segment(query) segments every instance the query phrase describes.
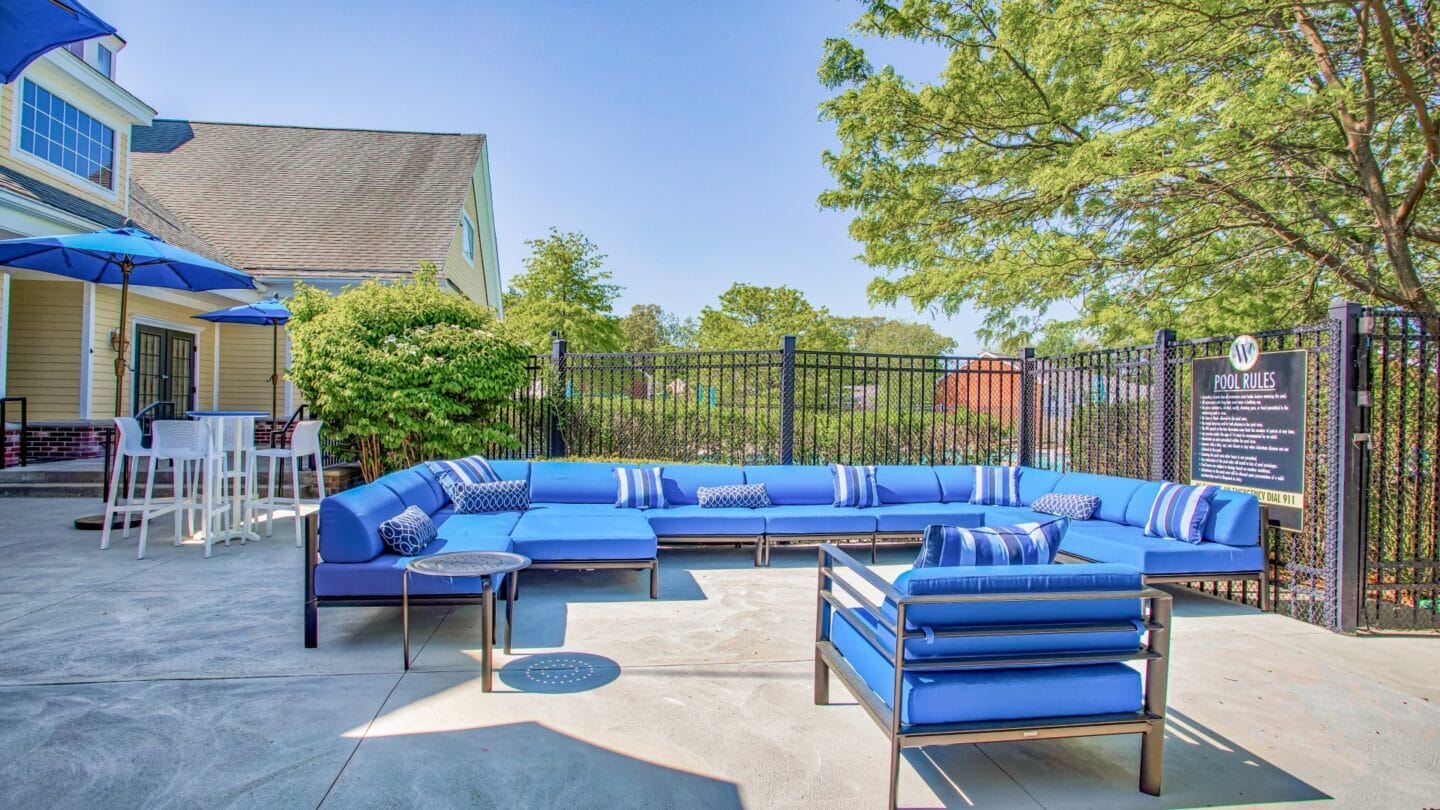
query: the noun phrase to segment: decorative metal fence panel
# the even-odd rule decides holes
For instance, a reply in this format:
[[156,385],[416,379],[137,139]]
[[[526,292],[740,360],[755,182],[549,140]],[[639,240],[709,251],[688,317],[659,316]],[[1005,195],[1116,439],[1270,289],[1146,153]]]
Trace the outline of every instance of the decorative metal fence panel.
[[1153,347],[1120,348],[1033,359],[1028,367],[1031,378],[1030,462],[1033,466],[1065,472],[1072,471],[1145,478],[1151,474]]
[[1362,511],[1363,577],[1360,585],[1365,623],[1376,629],[1440,629],[1440,562],[1440,469],[1440,324],[1403,311],[1368,310],[1362,334],[1362,367],[1371,405],[1365,469],[1362,476],[1364,507]]

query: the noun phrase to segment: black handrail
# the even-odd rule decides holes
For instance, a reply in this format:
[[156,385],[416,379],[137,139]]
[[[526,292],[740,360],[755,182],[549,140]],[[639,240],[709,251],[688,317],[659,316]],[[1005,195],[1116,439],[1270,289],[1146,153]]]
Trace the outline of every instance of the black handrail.
[[274,429],[274,422],[271,423],[270,444],[271,448],[288,446],[291,429],[300,421],[304,419],[307,412],[307,404],[301,404],[293,412],[278,433]]
[[28,430],[28,405],[26,397],[8,396],[0,398],[0,469],[6,469],[6,455],[8,448],[8,429],[5,427],[8,423],[6,408],[10,402],[19,402],[20,411],[19,452],[19,463],[21,467],[28,466],[29,443]]

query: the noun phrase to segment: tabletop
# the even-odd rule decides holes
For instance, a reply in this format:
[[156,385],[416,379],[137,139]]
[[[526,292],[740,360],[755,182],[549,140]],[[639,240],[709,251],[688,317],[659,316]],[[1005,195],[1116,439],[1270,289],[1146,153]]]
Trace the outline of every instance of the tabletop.
[[525,556],[509,552],[491,551],[462,551],[458,552],[444,552],[413,559],[407,565],[407,570],[413,573],[426,575],[470,577],[488,576],[519,570],[531,564],[531,560]]
[[268,412],[249,410],[192,410],[186,412],[186,415],[194,418],[217,417],[268,417],[272,414]]

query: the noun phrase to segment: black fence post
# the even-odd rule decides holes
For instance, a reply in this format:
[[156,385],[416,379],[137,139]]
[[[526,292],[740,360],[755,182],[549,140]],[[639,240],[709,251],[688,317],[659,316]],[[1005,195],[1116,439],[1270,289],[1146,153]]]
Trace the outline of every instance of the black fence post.
[[1017,465],[1022,466],[1033,466],[1033,436],[1035,428],[1036,407],[1033,380],[1033,367],[1035,363],[1035,349],[1027,347],[1020,352],[1020,376],[1018,414]]
[[1175,367],[1170,363],[1172,348],[1177,336],[1173,330],[1161,329],[1156,331],[1154,345],[1151,357],[1151,416],[1150,437],[1151,445],[1150,478],[1157,480],[1173,480],[1182,476],[1176,476],[1176,443],[1180,440],[1175,434],[1177,422],[1175,409],[1176,391],[1176,380]]
[[794,442],[795,374],[796,337],[791,335],[782,336],[781,357],[780,401],[780,445],[779,449],[780,463],[787,465],[793,464]]
[[1369,395],[1361,370],[1368,361],[1367,331],[1362,324],[1363,309],[1358,304],[1338,303],[1328,310],[1333,328],[1338,329],[1338,340],[1331,360],[1334,365],[1334,382],[1330,404],[1331,422],[1330,429],[1335,440],[1335,457],[1328,461],[1335,474],[1335,522],[1332,529],[1336,534],[1336,629],[1343,633],[1354,633],[1360,623],[1361,599],[1364,559],[1364,539],[1361,535],[1364,477],[1363,470],[1364,444],[1367,440]]
[[548,434],[548,458],[563,458],[566,454],[566,444],[562,429],[559,408],[568,406],[568,398],[566,364],[567,341],[552,331],[551,364],[554,372],[553,383],[555,390],[551,392],[549,406],[547,410]]

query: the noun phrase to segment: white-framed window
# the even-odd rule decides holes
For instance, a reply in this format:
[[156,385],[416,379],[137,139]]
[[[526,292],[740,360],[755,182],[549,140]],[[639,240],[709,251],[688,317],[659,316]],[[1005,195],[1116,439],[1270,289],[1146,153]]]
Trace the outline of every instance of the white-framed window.
[[20,150],[52,164],[107,190],[114,190],[115,134],[111,128],[26,78],[22,93],[20,136]]
[[462,212],[461,217],[461,242],[462,252],[466,260],[473,264],[475,257],[475,227],[468,215]]
[[106,45],[97,43],[96,48],[96,62],[95,67],[104,75],[108,78],[113,80],[114,76],[113,69],[113,53]]

